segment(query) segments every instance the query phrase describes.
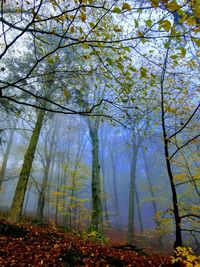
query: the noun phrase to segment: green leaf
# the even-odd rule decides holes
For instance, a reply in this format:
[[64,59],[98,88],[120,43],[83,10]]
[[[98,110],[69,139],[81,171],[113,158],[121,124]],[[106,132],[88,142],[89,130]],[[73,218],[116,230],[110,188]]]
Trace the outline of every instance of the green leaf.
[[93,28],[94,28],[95,24],[93,22],[89,22],[90,27]]
[[138,20],[134,19],[135,27],[138,28],[139,27],[139,23]]
[[140,70],[140,78],[148,78],[147,75],[147,69],[143,67],[141,67]]
[[115,6],[112,11],[114,13],[120,14],[121,13],[121,9],[119,7]]
[[177,59],[178,57],[178,55],[171,55],[170,58],[173,59]]
[[133,72],[137,72],[137,69],[131,66],[131,67],[128,68]]
[[49,63],[47,64],[53,65],[54,63],[54,62],[53,58],[48,58],[47,62]]
[[151,19],[149,19],[145,21],[145,25],[148,27],[151,27],[153,23]]
[[113,64],[113,60],[110,58],[106,58],[106,61],[110,64],[108,65],[112,65]]
[[124,65],[122,63],[118,63],[118,67],[123,73],[124,71]]
[[166,49],[169,48],[169,42],[166,42],[164,45],[164,46]]
[[181,53],[181,57],[185,57],[186,53],[186,49],[183,47],[181,47],[177,48],[179,49]]

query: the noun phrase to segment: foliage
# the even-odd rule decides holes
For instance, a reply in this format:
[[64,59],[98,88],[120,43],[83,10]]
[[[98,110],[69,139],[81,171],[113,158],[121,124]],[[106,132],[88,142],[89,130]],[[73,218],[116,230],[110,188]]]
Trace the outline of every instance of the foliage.
[[172,257],[172,263],[178,262],[180,261],[183,265],[185,267],[199,267],[200,265],[200,257],[194,255],[192,250],[189,246],[188,248],[184,247],[177,247],[175,251],[175,257]]
[[93,230],[94,231],[82,231],[79,233],[76,234],[85,240],[89,240],[88,239],[92,241],[98,242],[106,244],[108,244],[108,240],[105,236],[105,235]]
[[169,256],[157,255],[159,254],[148,256],[142,256],[133,251],[124,251],[99,244],[88,239],[86,240],[78,236],[71,233],[65,233],[49,228],[35,227],[28,225],[20,225],[4,221],[0,221],[1,229],[11,228],[16,230],[19,229],[23,229],[23,234],[17,237],[9,236],[3,231],[0,237],[0,266],[11,266],[15,267],[28,266],[38,267],[39,266],[50,266],[63,267],[70,263],[70,266],[116,266],[127,266],[131,267],[138,266],[142,267],[151,266],[157,267],[160,266],[171,267],[171,260]]

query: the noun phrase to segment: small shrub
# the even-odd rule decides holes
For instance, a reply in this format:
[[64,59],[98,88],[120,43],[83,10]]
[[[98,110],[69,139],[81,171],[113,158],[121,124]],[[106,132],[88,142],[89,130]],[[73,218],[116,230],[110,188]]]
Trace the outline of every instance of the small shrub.
[[175,251],[175,257],[172,257],[172,263],[174,263],[180,261],[181,264],[185,267],[200,267],[200,257],[194,255],[194,254],[191,248],[189,246],[188,248],[184,247],[177,247]]
[[95,231],[87,232],[88,231],[83,231],[78,234],[77,235],[86,240],[89,239],[87,240],[91,240],[95,242],[99,242],[102,243],[107,244],[108,242],[107,238],[102,234]]

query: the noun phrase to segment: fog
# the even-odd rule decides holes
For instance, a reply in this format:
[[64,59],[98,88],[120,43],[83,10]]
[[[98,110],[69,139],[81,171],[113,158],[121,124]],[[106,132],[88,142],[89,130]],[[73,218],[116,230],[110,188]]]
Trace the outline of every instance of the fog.
[[[161,236],[170,242],[165,242],[163,249],[169,249],[169,244],[173,243],[174,224],[171,209],[171,195],[169,182],[166,169],[160,129],[156,126],[148,129],[139,128],[133,135],[132,129],[127,129],[120,125],[112,125],[102,120],[98,131],[99,141],[100,172],[101,180],[101,198],[103,209],[103,221],[105,231],[111,229],[122,232],[126,237],[129,217],[130,176],[133,175],[131,168],[134,160],[136,161],[136,168],[134,178],[134,205],[133,226],[135,239],[140,238],[154,239],[153,247]],[[91,220],[92,196],[91,190],[92,160],[92,145],[85,117],[58,115],[47,115],[40,134],[23,207],[23,215],[47,221],[55,220],[56,224],[78,230],[88,229]],[[34,125],[35,120],[33,116],[26,120],[26,113],[16,119],[8,115],[5,120],[1,121],[1,162],[4,158],[8,144],[11,140],[11,147],[9,153],[0,196],[1,209],[6,211],[10,209],[24,157]],[[192,201],[194,205],[199,203],[191,187],[187,185],[185,191],[178,188],[178,192],[183,200]],[[41,219],[38,213],[38,203],[42,188],[43,176],[48,172],[45,190],[45,203]],[[194,241],[189,239],[189,245],[195,247]],[[180,166],[173,171],[179,172]],[[157,223],[159,219],[159,229]]]

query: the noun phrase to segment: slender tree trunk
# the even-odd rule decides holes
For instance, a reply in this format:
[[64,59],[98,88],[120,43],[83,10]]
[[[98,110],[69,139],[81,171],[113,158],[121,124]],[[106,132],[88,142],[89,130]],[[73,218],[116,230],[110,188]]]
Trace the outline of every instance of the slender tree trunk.
[[141,234],[143,234],[144,230],[144,228],[142,218],[141,210],[140,205],[140,201],[138,192],[136,184],[135,185],[135,189],[136,203],[138,215],[138,217],[140,229]]
[[120,214],[119,203],[117,187],[117,181],[116,164],[116,160],[113,154],[111,154],[111,158],[112,172],[112,176],[113,192],[114,206],[116,214],[116,222],[117,228],[121,229],[121,221]]
[[[50,167],[49,175],[50,179],[49,177],[49,182],[47,186],[47,204],[48,202],[47,209],[47,219],[50,220],[50,207],[49,203],[51,198],[50,192],[51,194],[51,183],[53,178],[54,172],[55,162],[55,158],[52,162],[52,163]],[[55,147],[54,149],[54,154],[55,152]]]
[[[102,206],[103,211],[105,214],[105,221],[106,225],[109,225],[109,218],[108,205],[106,195],[106,181],[105,158],[105,154],[106,142],[105,137],[103,138],[101,133],[100,140],[101,138],[101,142],[100,157],[101,172],[102,176],[102,193],[104,197],[103,196]],[[102,131],[101,132],[102,134]]]
[[[169,54],[170,44],[171,39],[169,39],[169,46],[168,46],[163,66],[163,69],[162,74],[160,79],[161,91],[161,112],[162,130],[163,134],[164,152],[166,165],[171,188],[173,207],[173,211],[175,223],[175,235],[174,250],[178,247],[183,247],[181,228],[181,218],[179,212],[178,199],[172,171],[170,159],[169,147],[169,143],[170,141],[167,134],[165,116],[165,109],[164,102],[165,104],[164,93],[164,86],[165,76],[167,65],[168,58]],[[180,261],[179,261],[173,264],[173,266],[179,267],[180,265]]]
[[23,216],[27,215],[26,214],[28,203],[31,190],[31,185],[29,181],[28,186],[28,187],[25,200],[24,202],[25,202],[23,206],[24,207],[23,210]]
[[[55,213],[54,217],[55,225],[56,227],[58,224],[58,211],[59,201],[59,197],[57,194],[56,198]],[[58,170],[57,175],[58,175],[57,178],[57,186],[56,191],[59,192],[60,192],[60,181],[61,169],[60,165],[58,166],[57,167]]]
[[[152,182],[149,174],[150,172],[149,168],[148,167],[147,159],[146,158],[144,149],[142,149],[143,154],[144,166],[145,171],[147,180],[148,182],[149,189],[152,199],[153,210],[154,212],[155,223],[158,230],[160,229],[160,224],[158,220],[157,219],[157,206],[155,200],[155,195],[153,189]],[[158,242],[159,240],[159,244],[160,246],[164,245],[162,243],[162,237],[159,233]]]
[[5,153],[3,157],[3,160],[2,165],[0,171],[0,193],[2,189],[2,185],[4,178],[6,169],[9,156],[13,140],[14,134],[14,130],[12,130],[10,134],[8,142]]
[[93,126],[92,124],[90,119],[89,118],[88,123],[90,136],[92,144],[92,215],[90,227],[90,230],[94,230],[101,233],[103,232],[103,222],[102,209],[101,188],[100,168],[99,153],[99,145],[98,132],[99,126],[97,120],[96,121],[95,120]]
[[108,226],[109,224],[109,214],[107,205],[106,190],[106,185],[105,181],[106,177],[105,166],[104,159],[102,159],[103,155],[102,154],[101,161],[101,165],[102,181],[102,193],[104,197],[103,198],[103,202],[102,204],[103,208],[102,208],[104,212],[105,216],[105,222]]
[[45,114],[44,110],[40,110],[38,114],[36,123],[30,140],[28,148],[25,155],[23,164],[16,189],[9,215],[9,220],[16,222],[19,222],[21,218],[24,200],[31,169],[34,158],[35,152],[39,137],[43,122]]
[[129,201],[128,220],[128,232],[127,241],[129,245],[131,245],[133,244],[134,234],[134,223],[135,211],[134,213],[135,205],[135,187],[136,173],[137,155],[137,147],[135,143],[135,141],[133,141],[132,149],[133,153],[131,161],[130,181],[129,196]]
[[[41,190],[39,194],[38,204],[37,211],[37,217],[41,220],[43,220],[44,214],[45,201],[46,197],[46,193],[49,176],[50,168],[52,160],[53,150],[54,152],[54,146],[56,131],[57,128],[55,126],[53,129],[52,140],[51,140],[49,152],[47,151],[45,167],[44,168],[44,174],[42,182]],[[48,148],[47,144],[46,145]],[[47,140],[46,142],[48,142]]]

